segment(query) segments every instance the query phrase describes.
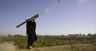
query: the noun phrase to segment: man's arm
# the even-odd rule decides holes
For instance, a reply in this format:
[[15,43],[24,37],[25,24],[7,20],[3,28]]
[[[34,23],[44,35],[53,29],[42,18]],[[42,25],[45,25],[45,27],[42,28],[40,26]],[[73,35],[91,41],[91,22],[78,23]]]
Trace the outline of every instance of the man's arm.
[[38,18],[39,16],[39,14],[36,14],[36,15],[26,20],[20,24],[15,27],[18,28],[25,23],[34,19],[34,18]]

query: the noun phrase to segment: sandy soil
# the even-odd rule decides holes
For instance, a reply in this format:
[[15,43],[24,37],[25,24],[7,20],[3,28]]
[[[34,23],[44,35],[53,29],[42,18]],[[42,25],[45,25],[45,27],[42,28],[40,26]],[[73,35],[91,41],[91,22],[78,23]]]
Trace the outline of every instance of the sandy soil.
[[27,49],[21,49],[17,48],[14,44],[13,46],[13,43],[3,43],[1,44],[0,45],[0,51],[96,51],[96,45],[88,44],[81,44],[71,45],[67,45],[55,46],[45,47],[33,48],[29,50]]

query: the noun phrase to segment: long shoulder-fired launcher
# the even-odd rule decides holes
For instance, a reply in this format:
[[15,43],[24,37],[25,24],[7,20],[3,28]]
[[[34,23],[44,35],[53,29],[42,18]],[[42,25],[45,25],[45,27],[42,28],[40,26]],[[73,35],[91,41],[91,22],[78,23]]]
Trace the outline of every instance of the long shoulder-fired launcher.
[[18,28],[25,23],[34,19],[39,17],[39,14],[37,14],[35,15],[21,23],[22,24],[17,25],[16,28]]

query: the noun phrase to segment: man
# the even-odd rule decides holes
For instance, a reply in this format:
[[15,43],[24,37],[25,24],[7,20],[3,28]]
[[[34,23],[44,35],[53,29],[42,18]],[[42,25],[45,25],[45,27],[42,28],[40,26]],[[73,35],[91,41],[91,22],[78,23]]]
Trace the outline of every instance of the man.
[[31,47],[32,45],[37,39],[35,29],[36,31],[36,23],[34,18],[32,21],[27,21],[26,27],[27,31],[26,32],[28,36],[27,47],[27,49],[30,49],[30,45]]

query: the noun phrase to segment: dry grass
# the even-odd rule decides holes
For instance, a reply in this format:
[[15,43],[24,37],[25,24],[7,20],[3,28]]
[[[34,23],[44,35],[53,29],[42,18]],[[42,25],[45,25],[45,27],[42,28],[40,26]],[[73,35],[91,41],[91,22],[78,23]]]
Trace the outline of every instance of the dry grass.
[[17,49],[15,45],[12,43],[3,43],[1,44],[0,45],[0,51],[96,51],[96,46],[91,44],[81,44],[73,45],[69,45],[55,46],[45,47],[33,48],[29,50],[25,49],[20,49],[22,50]]
[[[56,46],[46,47],[34,48],[33,48],[30,50],[28,51],[96,51],[96,46],[89,44],[78,44],[76,45],[68,45]],[[24,50],[20,50],[22,51],[26,51],[26,49]]]

